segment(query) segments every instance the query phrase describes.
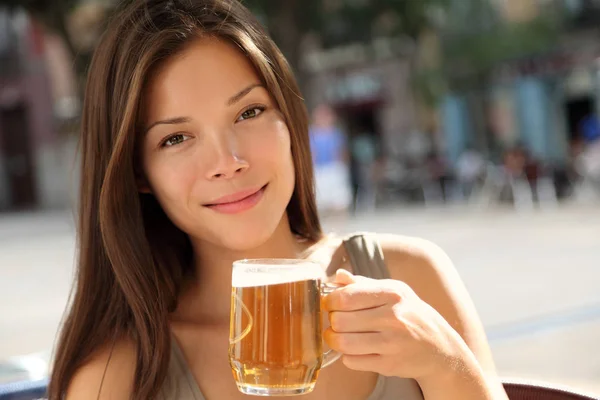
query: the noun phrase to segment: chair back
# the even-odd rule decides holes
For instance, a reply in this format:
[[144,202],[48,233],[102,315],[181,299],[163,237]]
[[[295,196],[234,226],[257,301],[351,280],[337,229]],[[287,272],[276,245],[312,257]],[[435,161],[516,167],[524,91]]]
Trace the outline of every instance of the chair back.
[[0,400],[31,400],[40,399],[46,396],[48,380],[44,379],[45,380],[19,382],[4,384],[0,384]]
[[510,400],[599,400],[600,398],[577,392],[572,389],[555,387],[541,383],[527,382],[516,382],[506,381],[503,382],[504,388]]

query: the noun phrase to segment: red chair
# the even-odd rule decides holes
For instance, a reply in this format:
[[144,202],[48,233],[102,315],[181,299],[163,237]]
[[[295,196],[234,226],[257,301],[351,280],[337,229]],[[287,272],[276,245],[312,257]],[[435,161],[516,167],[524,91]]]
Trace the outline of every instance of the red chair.
[[503,381],[504,388],[510,400],[599,400],[599,397],[593,397],[590,395],[577,392],[570,388],[558,387],[543,383],[520,381]]

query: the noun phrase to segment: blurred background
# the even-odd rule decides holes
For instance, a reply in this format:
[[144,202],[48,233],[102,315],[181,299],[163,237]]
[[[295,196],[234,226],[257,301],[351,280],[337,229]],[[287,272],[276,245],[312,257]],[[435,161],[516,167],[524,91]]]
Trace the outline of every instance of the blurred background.
[[[317,179],[318,202],[327,230],[342,233],[358,230],[422,236],[441,245],[453,259],[474,300],[486,328],[500,374],[504,377],[539,379],[561,385],[571,385],[600,396],[600,124],[600,0],[249,0],[245,1],[271,33],[297,74],[311,117],[310,133]],[[74,214],[78,188],[78,126],[86,69],[95,46],[116,0],[0,0],[0,383],[44,377],[72,281],[75,246]]]

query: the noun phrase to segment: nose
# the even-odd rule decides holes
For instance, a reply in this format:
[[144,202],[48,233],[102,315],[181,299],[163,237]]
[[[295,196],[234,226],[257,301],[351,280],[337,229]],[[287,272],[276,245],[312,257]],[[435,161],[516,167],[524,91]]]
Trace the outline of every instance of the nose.
[[207,171],[207,179],[211,180],[230,179],[242,173],[249,168],[249,163],[241,157],[238,151],[236,143],[234,139],[230,137],[226,137],[216,141],[214,152],[214,158],[210,166]]

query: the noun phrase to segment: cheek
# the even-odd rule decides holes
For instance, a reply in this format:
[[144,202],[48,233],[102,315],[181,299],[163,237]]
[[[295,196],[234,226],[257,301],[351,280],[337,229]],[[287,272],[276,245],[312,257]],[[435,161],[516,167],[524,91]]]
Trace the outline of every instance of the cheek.
[[285,124],[281,123],[276,133],[277,139],[273,141],[276,143],[277,148],[273,150],[273,162],[277,164],[276,174],[277,174],[282,197],[285,203],[289,202],[295,187],[295,169],[291,152],[291,142],[289,130]]
[[152,189],[152,193],[171,222],[184,232],[189,233],[193,231],[189,223],[193,220],[189,217],[193,211],[191,202],[193,199],[188,195],[197,178],[194,173],[194,169],[181,162],[174,163],[171,159],[169,162],[157,162],[148,170],[149,174],[148,179]]
[[257,126],[252,128],[253,132],[249,132],[244,138],[248,138],[247,149],[250,150],[247,154],[252,164],[259,165],[268,165],[276,169],[278,174],[285,171],[280,169],[288,169],[291,164],[290,133],[285,123],[278,119],[265,121],[265,124],[257,124]]
[[196,173],[196,169],[191,167],[187,157],[165,157],[159,155],[148,161],[145,165],[146,176],[154,194],[165,210],[176,204],[180,203],[186,198],[185,194],[197,179]]

